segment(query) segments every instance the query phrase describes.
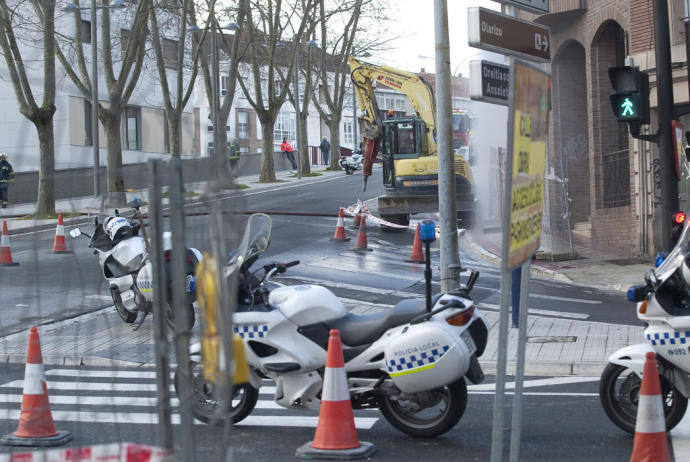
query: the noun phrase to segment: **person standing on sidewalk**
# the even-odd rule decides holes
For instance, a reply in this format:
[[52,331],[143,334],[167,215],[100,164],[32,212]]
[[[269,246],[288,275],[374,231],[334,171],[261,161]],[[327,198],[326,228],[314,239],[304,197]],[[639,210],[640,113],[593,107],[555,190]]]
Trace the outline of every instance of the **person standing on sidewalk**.
[[228,156],[229,165],[231,172],[234,172],[238,164],[240,156],[240,151],[236,140],[233,139],[229,146],[228,151],[227,157]]
[[297,166],[294,158],[292,146],[288,143],[287,138],[283,138],[283,142],[280,146],[281,152],[283,152],[292,166],[292,173],[296,172]]
[[14,182],[15,176],[13,169],[11,165],[7,160],[7,154],[3,153],[0,153],[0,203],[2,204],[2,208],[6,208],[8,204],[8,193],[9,183]]
[[328,141],[326,137],[323,137],[322,142],[321,142],[319,147],[321,151],[324,160],[324,164],[328,166],[329,164],[330,143]]

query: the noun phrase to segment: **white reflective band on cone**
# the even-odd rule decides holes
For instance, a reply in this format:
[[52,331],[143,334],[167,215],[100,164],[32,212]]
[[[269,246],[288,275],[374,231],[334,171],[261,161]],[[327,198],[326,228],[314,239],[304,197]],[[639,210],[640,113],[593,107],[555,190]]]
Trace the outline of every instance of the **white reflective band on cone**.
[[56,230],[56,235],[63,236],[64,236],[65,231],[64,229],[64,225],[57,225]]
[[349,401],[350,397],[347,380],[344,368],[327,368],[325,369],[324,380],[323,379],[324,386],[322,396],[322,401]]
[[4,234],[0,236],[0,247],[9,247],[9,236]]
[[665,421],[662,403],[660,395],[639,395],[638,409],[635,432],[640,433],[661,433],[666,431]]
[[23,393],[27,395],[41,395],[44,393],[43,384],[46,380],[46,378],[42,364],[33,364],[27,363],[25,369],[25,374],[23,388]]

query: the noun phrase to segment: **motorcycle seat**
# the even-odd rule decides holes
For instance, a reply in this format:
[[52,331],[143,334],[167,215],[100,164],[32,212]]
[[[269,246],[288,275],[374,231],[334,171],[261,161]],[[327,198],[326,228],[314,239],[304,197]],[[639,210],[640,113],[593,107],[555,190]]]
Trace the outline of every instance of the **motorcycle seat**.
[[380,337],[387,329],[407,323],[413,318],[426,312],[426,306],[425,299],[416,299],[404,300],[395,305],[392,309],[370,314],[361,314],[349,313],[344,317],[325,323],[330,328],[335,328],[339,330],[341,339],[343,343],[351,347],[372,343]]

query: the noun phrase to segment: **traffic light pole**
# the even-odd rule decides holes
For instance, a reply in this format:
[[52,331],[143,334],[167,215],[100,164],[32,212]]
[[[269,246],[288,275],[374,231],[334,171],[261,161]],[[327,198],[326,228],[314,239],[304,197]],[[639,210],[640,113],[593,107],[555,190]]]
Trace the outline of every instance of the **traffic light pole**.
[[666,0],[654,0],[653,2],[656,67],[657,98],[658,102],[658,130],[660,166],[661,207],[660,232],[655,234],[655,247],[668,251],[673,247],[672,238],[672,226],[671,217],[678,209],[678,185],[675,170],[675,165],[672,126],[672,121],[674,110],[672,74],[670,46],[668,6]]

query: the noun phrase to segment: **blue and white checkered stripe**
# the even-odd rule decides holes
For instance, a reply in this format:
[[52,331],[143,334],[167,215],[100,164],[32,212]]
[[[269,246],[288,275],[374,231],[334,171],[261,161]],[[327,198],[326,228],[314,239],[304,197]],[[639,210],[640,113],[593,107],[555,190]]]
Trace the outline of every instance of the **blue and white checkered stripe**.
[[392,359],[386,362],[389,364],[387,366],[388,372],[400,372],[431,364],[433,364],[441,358],[450,348],[447,344],[442,347],[433,349],[429,352],[423,352],[419,353]]
[[671,332],[667,332],[650,334],[646,334],[647,339],[653,346],[660,345],[665,345],[690,344],[690,331],[678,332],[680,331],[675,331]]
[[237,325],[233,327],[234,332],[240,335],[241,339],[246,339],[263,338],[268,330],[268,325]]

